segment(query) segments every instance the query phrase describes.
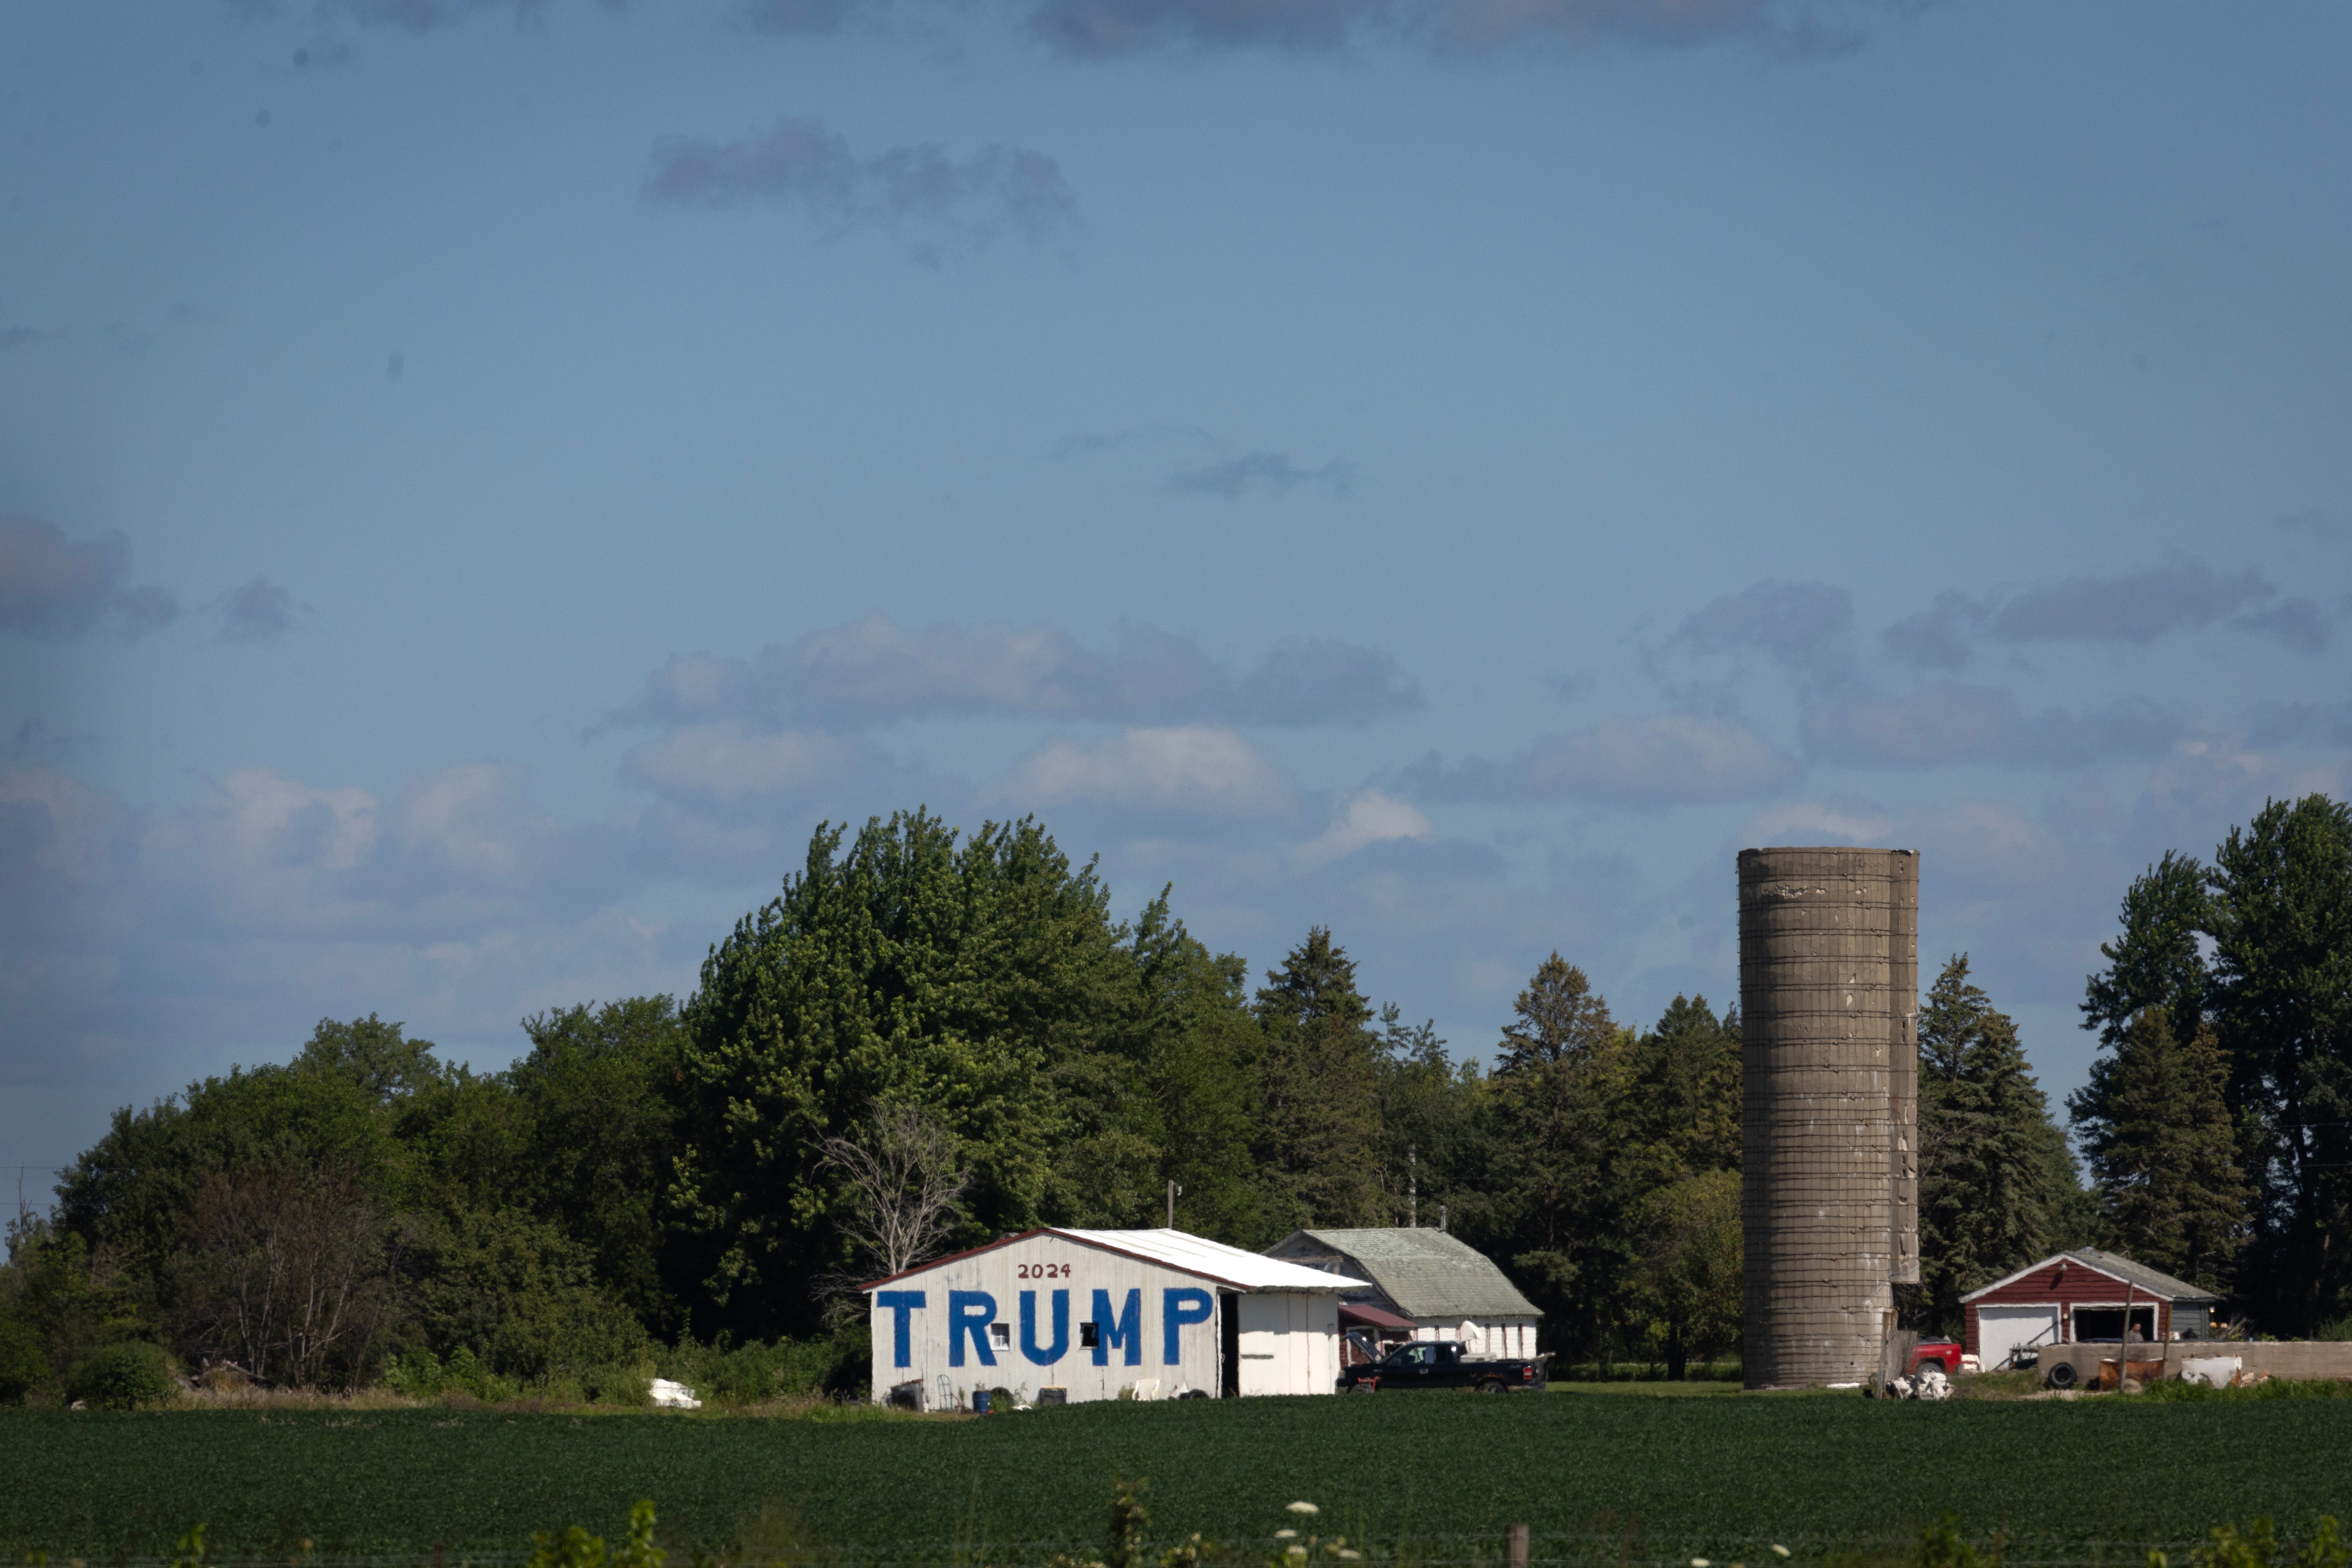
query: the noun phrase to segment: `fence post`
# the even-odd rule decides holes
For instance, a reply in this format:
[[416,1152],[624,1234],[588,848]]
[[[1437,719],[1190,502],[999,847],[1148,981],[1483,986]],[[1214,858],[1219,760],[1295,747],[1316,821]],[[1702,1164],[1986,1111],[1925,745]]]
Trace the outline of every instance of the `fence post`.
[[1507,1568],[1527,1568],[1529,1561],[1529,1527],[1523,1523],[1507,1525],[1505,1539],[1505,1551]]

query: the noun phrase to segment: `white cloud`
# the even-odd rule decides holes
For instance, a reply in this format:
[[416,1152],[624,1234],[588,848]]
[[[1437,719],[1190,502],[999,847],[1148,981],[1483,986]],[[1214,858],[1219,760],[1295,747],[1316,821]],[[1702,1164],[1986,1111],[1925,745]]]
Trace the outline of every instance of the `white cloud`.
[[1116,736],[1091,742],[1055,741],[1025,758],[999,786],[999,794],[1019,802],[1041,805],[1071,803],[1237,816],[1274,816],[1288,810],[1292,793],[1288,778],[1269,758],[1231,730],[1194,727],[1129,729]]
[[1406,802],[1375,790],[1365,790],[1349,800],[1327,831],[1297,849],[1298,858],[1309,865],[1318,865],[1343,858],[1374,843],[1398,839],[1426,839],[1433,834],[1433,825],[1422,812]]
[[655,741],[632,747],[624,759],[623,771],[630,778],[674,795],[706,798],[728,807],[773,796],[839,775],[858,758],[861,750],[856,743],[815,731],[756,732],[732,725],[707,724],[679,728]]
[[1819,802],[1791,801],[1762,809],[1750,816],[1740,830],[1740,842],[1747,846],[1794,845],[1823,841],[1841,841],[1848,843],[1884,843],[1893,827],[1892,819],[1878,812],[1847,809]]

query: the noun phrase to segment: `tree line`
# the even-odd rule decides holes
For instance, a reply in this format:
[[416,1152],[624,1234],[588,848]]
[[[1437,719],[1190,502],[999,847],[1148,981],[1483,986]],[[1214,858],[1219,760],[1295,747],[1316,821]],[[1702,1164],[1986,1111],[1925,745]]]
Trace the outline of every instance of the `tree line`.
[[[711,949],[694,993],[553,1009],[523,1020],[529,1052],[496,1074],[446,1064],[394,1022],[323,1020],[290,1063],[236,1068],[144,1109],[124,1108],[61,1179],[50,1211],[17,1217],[0,1281],[0,1396],[39,1395],[97,1347],[136,1339],[284,1384],[351,1387],[396,1368],[463,1362],[523,1385],[584,1384],[666,1346],[834,1340],[844,1369],[863,1366],[854,1286],[916,1256],[1041,1224],[1113,1228],[1163,1224],[1171,1183],[1183,1229],[1255,1249],[1300,1228],[1445,1223],[1500,1264],[1545,1313],[1544,1347],[1560,1356],[1685,1363],[1737,1350],[1740,1310],[1740,1052],[1738,1014],[1679,995],[1650,1026],[1621,1025],[1582,970],[1554,953],[1529,977],[1484,1066],[1454,1060],[1433,1027],[1369,998],[1341,943],[1318,926],[1262,975],[1192,937],[1161,895],[1119,920],[1092,865],[1075,865],[1034,819],[960,833],[922,810],[814,834],[803,867]],[[2066,1243],[2107,1238],[2158,1266],[2227,1271],[2309,1242],[2331,1213],[2292,1184],[2328,1173],[2313,1120],[2343,1079],[2305,1072],[2291,1115],[2263,1097],[2284,1068],[2239,1071],[2257,994],[2269,1020],[2297,993],[2233,933],[2209,962],[2179,931],[2301,930],[2294,915],[2236,915],[2216,881],[2184,928],[2177,856],[2135,885],[2087,1012],[2109,1035],[2097,1076],[2071,1107],[2097,1180],[2087,1194],[2011,1025],[1953,957],[1920,1011],[1923,1276],[1909,1311],[1924,1327],[1956,1326],[1958,1293]],[[2178,1153],[2220,1127],[2259,1164],[2240,1218],[2208,1214],[2228,1176]],[[2344,853],[2342,806],[2303,802],[2287,858]],[[2326,896],[2324,872],[2299,871],[2303,909]],[[2266,812],[2246,845],[2280,837]]]

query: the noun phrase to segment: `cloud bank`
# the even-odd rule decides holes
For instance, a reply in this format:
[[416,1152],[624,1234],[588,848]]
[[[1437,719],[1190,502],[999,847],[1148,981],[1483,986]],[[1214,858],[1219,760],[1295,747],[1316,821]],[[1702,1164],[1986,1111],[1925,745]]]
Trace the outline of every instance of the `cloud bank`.
[[1420,684],[1389,655],[1331,638],[1285,639],[1245,671],[1230,670],[1185,637],[1147,627],[1125,627],[1109,647],[1090,647],[1056,627],[943,623],[909,629],[877,613],[763,649],[751,660],[699,653],[674,658],[654,672],[636,702],[614,716],[623,722],[683,724],[746,718],[847,728],[924,719],[995,717],[1139,723],[1365,724],[1422,705]]
[[731,141],[677,136],[657,143],[641,191],[646,201],[656,206],[724,208],[756,203],[800,210],[835,234],[867,226],[910,243],[919,256],[930,260],[944,245],[982,247],[1008,230],[1033,243],[1072,236],[1079,224],[1079,205],[1055,161],[1042,152],[993,144],[959,160],[935,143],[904,144],[867,156],[854,153],[845,138],[815,118],[784,117],[769,129]]
[[53,526],[28,520],[0,520],[0,628],[42,637],[69,637],[109,626],[131,637],[169,624],[179,616],[179,606],[173,595],[155,586],[128,586],[131,552],[120,532],[80,542],[70,542]]

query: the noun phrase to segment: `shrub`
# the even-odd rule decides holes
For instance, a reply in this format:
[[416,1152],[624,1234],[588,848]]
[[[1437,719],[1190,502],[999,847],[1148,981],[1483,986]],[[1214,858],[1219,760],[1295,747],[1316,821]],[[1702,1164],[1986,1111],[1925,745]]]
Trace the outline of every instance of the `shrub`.
[[180,1386],[168,1357],[160,1347],[142,1342],[127,1342],[100,1349],[76,1366],[68,1380],[68,1397],[98,1408],[130,1409],[169,1404],[179,1395]]
[[47,1391],[54,1384],[54,1374],[42,1338],[32,1326],[13,1314],[0,1315],[0,1405],[21,1404],[33,1395]]

